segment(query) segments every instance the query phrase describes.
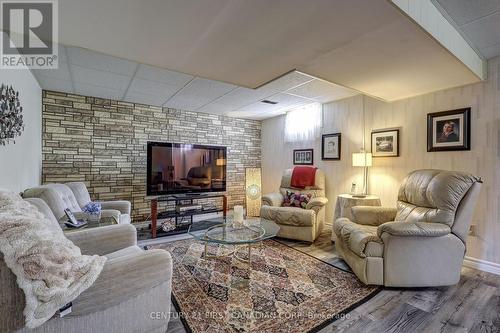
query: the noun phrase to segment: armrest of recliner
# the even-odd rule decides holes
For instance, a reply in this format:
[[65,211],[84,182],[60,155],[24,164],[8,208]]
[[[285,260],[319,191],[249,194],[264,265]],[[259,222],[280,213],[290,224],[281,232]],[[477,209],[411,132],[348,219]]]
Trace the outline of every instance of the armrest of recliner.
[[447,225],[442,223],[420,222],[416,222],[412,223],[408,222],[388,222],[379,226],[377,230],[377,234],[380,238],[383,233],[387,233],[394,236],[407,237],[437,237],[444,236],[451,233],[451,228]]
[[387,222],[394,221],[397,213],[397,209],[392,207],[368,206],[355,206],[351,208],[351,212],[353,216],[354,221],[359,224],[378,226],[382,224]]
[[324,197],[314,197],[307,203],[306,208],[307,209],[312,209],[316,211],[316,213],[328,203],[328,199]]
[[116,200],[114,201],[110,201],[98,202],[100,203],[103,210],[107,210],[110,209],[120,211],[121,214],[126,214],[130,215],[131,211],[131,204],[129,201],[121,200]]
[[284,200],[284,198],[282,194],[280,193],[271,193],[263,196],[262,197],[262,205],[272,206],[276,206],[279,207],[283,204]]
[[79,316],[102,311],[106,309],[138,296],[151,289],[165,283],[171,283],[172,273],[172,259],[170,253],[164,250],[158,249],[153,249],[135,255],[125,256],[107,261],[99,276],[92,286],[77,297],[73,302],[72,312],[68,316]]
[[127,247],[132,246],[137,244],[137,232],[135,226],[128,224],[117,224],[119,225],[114,225],[87,229],[66,233],[65,236],[81,249],[82,254],[89,255],[103,255],[111,253]]

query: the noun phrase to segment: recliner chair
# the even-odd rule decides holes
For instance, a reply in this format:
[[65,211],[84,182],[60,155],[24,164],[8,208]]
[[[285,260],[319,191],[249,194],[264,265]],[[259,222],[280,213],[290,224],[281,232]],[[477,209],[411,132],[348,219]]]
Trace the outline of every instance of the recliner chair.
[[[39,198],[45,201],[58,221],[62,223],[68,220],[63,209],[70,209],[78,220],[86,216],[82,211],[83,206],[90,202],[90,197],[84,183],[75,182],[66,184],[49,184],[36,187],[25,190],[22,195],[24,199],[31,198]],[[131,206],[129,201],[111,201],[109,202],[100,202],[102,209],[101,213],[103,217],[112,217],[119,224],[131,224],[130,211]]]
[[[108,260],[99,276],[92,286],[79,295],[72,303],[72,312],[61,318],[56,316],[37,328],[31,329],[24,327],[24,315],[25,299],[23,291],[18,287],[16,277],[7,266],[2,253],[0,253],[0,332],[35,333],[66,332],[105,332],[109,333],[138,332],[163,333],[167,330],[171,303],[172,259],[167,251],[156,249],[145,251],[137,246],[137,233],[135,227],[129,224],[120,224],[102,227],[78,230],[64,235],[81,249],[82,254],[107,256]],[[33,205],[54,225],[58,222],[47,204],[39,198],[25,199]],[[163,316],[152,316],[159,312]]]
[[337,237],[335,244],[337,250],[361,281],[367,284],[382,285],[394,287],[417,287],[454,285],[459,281],[462,264],[466,248],[466,238],[482,182],[480,178],[467,173],[437,170],[417,170],[410,173],[403,181],[399,190],[397,208],[358,206],[352,208],[353,222],[346,218],[340,218],[334,221],[333,230]]
[[[280,229],[278,233],[279,237],[312,242],[318,237],[323,228],[325,217],[325,206],[329,200],[325,196],[325,175],[320,169],[316,169],[314,186],[301,189],[291,187],[291,180],[293,169],[285,170],[281,180],[280,192],[268,194],[262,197],[262,205],[260,213],[260,217],[271,220],[280,225]],[[282,207],[284,200],[284,195],[287,190],[307,194],[311,194],[312,196],[305,209],[294,207]]]

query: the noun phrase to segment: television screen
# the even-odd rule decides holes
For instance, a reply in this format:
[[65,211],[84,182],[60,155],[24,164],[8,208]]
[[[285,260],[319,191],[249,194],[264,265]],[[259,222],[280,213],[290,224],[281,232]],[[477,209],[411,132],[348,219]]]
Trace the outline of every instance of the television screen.
[[147,195],[158,195],[182,193],[207,192],[217,192],[226,190],[226,171],[227,151],[226,147],[154,142],[148,142],[147,149]]

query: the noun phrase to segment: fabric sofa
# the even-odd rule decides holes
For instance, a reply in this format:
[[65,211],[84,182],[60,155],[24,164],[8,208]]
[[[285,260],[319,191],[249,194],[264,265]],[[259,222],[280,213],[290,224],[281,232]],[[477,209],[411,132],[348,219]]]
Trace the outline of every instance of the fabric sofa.
[[[77,219],[83,218],[85,214],[82,212],[82,208],[91,201],[90,196],[84,183],[75,182],[66,184],[49,184],[36,187],[25,190],[22,195],[24,199],[31,198],[39,198],[45,201],[58,221],[62,223],[68,220],[63,210],[68,209],[73,212]],[[131,204],[127,201],[109,201],[105,202],[98,202],[102,205],[101,217],[112,217],[120,224],[126,224],[131,223],[130,213],[131,209]]]
[[[269,194],[262,196],[262,204],[260,216],[273,221],[280,225],[280,229],[278,235],[280,237],[311,242],[315,240],[321,232],[323,228],[325,217],[325,206],[329,200],[325,196],[325,175],[320,169],[316,169],[314,186],[304,188],[304,189],[295,188],[291,186],[291,181],[293,169],[288,169],[284,171],[281,181],[279,192]],[[307,204],[306,208],[288,207],[282,207],[284,200],[284,196],[287,190],[307,194],[311,194],[311,199]]]
[[[81,332],[96,333],[105,332],[109,333],[134,332],[166,332],[169,320],[172,268],[172,260],[170,254],[163,250],[144,251],[137,246],[135,228],[129,224],[89,229],[67,233],[66,237],[81,249],[82,254],[99,254],[108,258],[101,273],[93,285],[73,301],[71,313],[63,317],[54,317],[36,329],[25,329],[23,313],[25,299],[22,291],[16,283],[16,277],[5,264],[2,254],[0,254],[0,298],[2,302],[2,311],[0,311],[0,332],[46,333],[53,332]],[[25,199],[32,204],[53,223],[58,223],[51,210],[43,200],[37,198]]]
[[399,190],[397,208],[360,206],[352,207],[353,222],[346,218],[340,218],[333,222],[333,231],[337,237],[335,244],[337,250],[361,281],[367,284],[382,285],[394,287],[417,287],[453,285],[459,281],[462,264],[466,248],[466,238],[482,182],[480,178],[467,173],[435,170],[418,170],[409,174],[403,181]]

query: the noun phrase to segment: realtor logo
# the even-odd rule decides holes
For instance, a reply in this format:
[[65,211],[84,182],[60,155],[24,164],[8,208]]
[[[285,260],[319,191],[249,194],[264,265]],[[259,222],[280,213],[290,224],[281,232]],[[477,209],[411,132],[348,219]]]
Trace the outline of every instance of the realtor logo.
[[1,53],[0,68],[11,69],[21,69],[25,68],[40,69],[54,69],[58,67],[58,48],[57,1],[1,1],[1,13],[2,23],[1,27],[4,33],[1,33]]

